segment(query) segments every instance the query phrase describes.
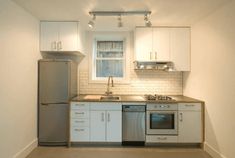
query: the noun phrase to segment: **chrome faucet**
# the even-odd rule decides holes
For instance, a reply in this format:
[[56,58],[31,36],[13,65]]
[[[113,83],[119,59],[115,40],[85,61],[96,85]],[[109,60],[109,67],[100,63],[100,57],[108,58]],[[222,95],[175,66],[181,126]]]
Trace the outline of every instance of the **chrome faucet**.
[[107,95],[111,95],[112,93],[110,90],[110,79],[111,81],[111,86],[114,87],[113,76],[109,76],[108,79],[107,87],[107,91],[104,93]]

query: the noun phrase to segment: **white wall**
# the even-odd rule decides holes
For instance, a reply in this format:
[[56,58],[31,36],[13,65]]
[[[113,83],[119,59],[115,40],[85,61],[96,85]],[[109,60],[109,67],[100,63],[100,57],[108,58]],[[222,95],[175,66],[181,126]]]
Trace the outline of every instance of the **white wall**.
[[214,157],[234,158],[235,152],[234,148],[235,146],[235,97],[235,24],[235,2],[233,1],[220,8],[193,26],[192,27],[192,68],[190,73],[184,73],[184,95],[186,95],[204,100],[206,104],[206,150]]
[[0,158],[24,157],[31,149],[37,145],[37,72],[37,61],[40,57],[38,42],[39,38],[39,21],[25,11],[9,0],[1,0],[0,3],[0,75],[0,119]]

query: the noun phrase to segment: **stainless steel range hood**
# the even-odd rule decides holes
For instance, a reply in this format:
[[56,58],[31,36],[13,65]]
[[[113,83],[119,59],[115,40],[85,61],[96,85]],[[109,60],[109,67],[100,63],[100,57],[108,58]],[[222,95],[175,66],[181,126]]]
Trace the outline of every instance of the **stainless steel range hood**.
[[153,60],[155,61],[134,61],[134,69],[137,70],[154,70],[169,71],[173,71],[173,62],[169,61],[157,61]]

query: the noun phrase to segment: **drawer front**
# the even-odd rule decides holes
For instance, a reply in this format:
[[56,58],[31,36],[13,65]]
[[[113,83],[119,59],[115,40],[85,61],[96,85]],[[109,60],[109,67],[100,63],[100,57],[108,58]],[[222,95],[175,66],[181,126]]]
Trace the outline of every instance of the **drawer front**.
[[87,111],[76,110],[72,110],[71,113],[71,118],[89,118],[89,113],[91,112]]
[[89,139],[89,134],[90,130],[89,132],[89,127],[71,127],[71,139],[69,139],[73,142],[85,142],[89,141],[90,137]]
[[107,102],[108,103],[104,102],[94,102],[90,104],[90,110],[94,110],[92,111],[99,110],[110,110],[121,111],[122,109],[122,105],[121,103]]
[[178,105],[178,109],[182,111],[185,111],[183,110],[188,111],[201,111],[201,107],[202,109],[201,104],[202,103],[179,103]]
[[147,134],[146,139],[146,143],[176,143],[178,141],[178,137],[176,136],[151,136],[153,135],[149,136]]
[[75,109],[80,110],[89,110],[90,106],[89,108],[89,103],[85,102],[71,102],[71,109],[73,109],[77,110]]
[[71,126],[74,127],[89,127],[89,119],[83,119],[85,118],[77,119],[73,119],[75,118],[71,119]]

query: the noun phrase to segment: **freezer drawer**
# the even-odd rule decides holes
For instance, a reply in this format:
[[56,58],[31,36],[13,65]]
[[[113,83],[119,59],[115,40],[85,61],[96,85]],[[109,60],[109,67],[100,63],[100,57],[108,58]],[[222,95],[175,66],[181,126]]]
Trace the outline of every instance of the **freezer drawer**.
[[45,105],[40,105],[39,108],[39,144],[43,144],[44,145],[46,143],[50,144],[53,143],[66,143],[68,140],[68,113],[69,105],[67,104],[49,104]]

